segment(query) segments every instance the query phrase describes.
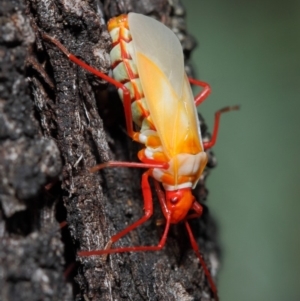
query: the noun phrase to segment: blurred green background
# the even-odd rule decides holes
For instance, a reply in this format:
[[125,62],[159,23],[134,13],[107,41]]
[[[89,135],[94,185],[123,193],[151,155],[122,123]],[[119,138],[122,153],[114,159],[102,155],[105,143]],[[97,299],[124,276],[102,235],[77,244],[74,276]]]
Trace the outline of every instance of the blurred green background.
[[183,0],[187,15],[188,30],[197,39],[199,46],[193,53],[192,61],[197,70],[197,77],[212,84],[212,95],[199,109],[212,129],[214,111],[228,105],[241,104],[241,111],[228,113],[222,117],[218,142],[214,150],[218,160],[218,166],[212,173],[208,182],[210,193],[207,205],[219,222],[220,236],[223,248],[223,260],[218,283],[221,301],[300,301],[300,295],[300,183],[299,179],[300,163],[300,145],[299,141],[300,115],[300,1],[273,1],[269,0],[239,1],[225,1]]

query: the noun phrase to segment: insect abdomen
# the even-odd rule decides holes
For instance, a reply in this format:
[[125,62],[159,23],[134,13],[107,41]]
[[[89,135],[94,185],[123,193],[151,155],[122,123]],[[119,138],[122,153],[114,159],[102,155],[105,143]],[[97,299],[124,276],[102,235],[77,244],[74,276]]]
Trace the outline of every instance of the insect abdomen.
[[[110,20],[108,24],[108,30],[111,36],[113,46],[110,54],[114,78],[123,84],[130,92],[131,99],[132,103],[131,107],[132,111],[133,121],[140,127],[151,127],[147,118],[149,116],[149,112],[145,100],[136,65],[132,59],[133,53],[132,37],[131,36],[128,25],[127,15],[121,15]],[[121,98],[123,101],[123,92],[121,88],[118,91]]]

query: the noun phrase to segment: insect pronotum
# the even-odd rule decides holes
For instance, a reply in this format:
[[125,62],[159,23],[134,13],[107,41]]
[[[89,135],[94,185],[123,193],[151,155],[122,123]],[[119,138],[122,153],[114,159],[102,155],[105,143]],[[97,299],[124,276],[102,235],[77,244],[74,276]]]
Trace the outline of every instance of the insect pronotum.
[[[133,13],[126,15],[121,15],[112,19],[108,23],[108,27],[112,40],[112,49],[110,53],[114,79],[88,65],[73,55],[57,40],[45,34],[43,38],[55,44],[69,59],[83,68],[117,87],[124,106],[127,133],[135,141],[145,145],[138,155],[141,163],[111,161],[92,167],[90,171],[94,172],[105,167],[135,167],[148,169],[143,173],[141,184],[144,202],[144,216],[122,231],[111,237],[105,248],[100,250],[79,251],[78,256],[87,256],[126,252],[149,251],[157,251],[162,249],[165,244],[170,225],[183,222],[187,230],[192,247],[202,266],[216,301],[218,298],[217,290],[209,270],[206,265],[187,220],[200,217],[203,210],[202,206],[197,202],[191,191],[196,185],[207,163],[207,155],[204,151],[214,146],[216,142],[221,114],[233,110],[237,110],[238,106],[226,107],[216,112],[213,132],[211,140],[206,142],[202,141],[196,107],[202,103],[210,93],[210,86],[206,83],[192,78],[188,78],[184,70],[184,63],[182,50],[179,40],[171,30],[161,23],[149,17]],[[156,192],[166,221],[165,230],[157,246],[137,246],[117,248],[111,248],[112,244],[148,220],[153,212],[153,205],[151,192],[148,180],[149,177],[153,178]],[[194,98],[191,88],[190,83],[203,87],[202,91]],[[139,130],[134,132],[133,122]]]

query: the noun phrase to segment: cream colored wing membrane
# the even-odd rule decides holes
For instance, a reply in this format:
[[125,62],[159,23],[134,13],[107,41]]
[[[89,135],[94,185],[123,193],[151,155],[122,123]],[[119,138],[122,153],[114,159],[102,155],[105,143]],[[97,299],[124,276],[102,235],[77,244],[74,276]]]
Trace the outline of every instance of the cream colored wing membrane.
[[187,76],[185,73],[184,78],[184,82],[182,100],[185,104],[185,106],[187,114],[190,118],[189,117],[190,126],[190,130],[196,138],[197,135],[201,148],[202,152],[204,148],[203,149],[202,139],[199,120],[196,106],[195,105],[194,98],[191,87]]
[[192,105],[193,98],[191,90],[186,77],[184,77],[182,85],[184,87],[182,97],[179,98],[173,87],[165,74],[158,65],[142,53],[137,52],[137,60],[140,66],[139,73],[148,108],[149,108],[151,118],[155,126],[162,143],[165,154],[171,159],[178,154],[182,153],[197,154],[202,150],[197,123],[197,119],[195,115],[195,110]]
[[[178,97],[181,97],[184,73],[184,62],[181,44],[175,34],[166,26],[154,19],[140,14],[132,13],[128,13],[128,19],[129,27],[132,37],[132,41],[135,52],[133,59],[137,64],[138,70],[140,70],[139,62],[136,61],[136,57],[137,53],[141,53],[147,57],[157,65],[158,67],[166,76]],[[148,77],[154,76],[149,73]]]

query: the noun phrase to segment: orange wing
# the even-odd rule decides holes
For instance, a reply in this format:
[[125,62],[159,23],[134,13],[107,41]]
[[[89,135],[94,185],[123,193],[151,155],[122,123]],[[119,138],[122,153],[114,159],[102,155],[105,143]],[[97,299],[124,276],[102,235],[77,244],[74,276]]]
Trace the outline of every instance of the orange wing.
[[132,35],[132,40],[133,50],[132,57],[137,66],[138,72],[150,115],[160,137],[165,154],[170,158],[178,154],[183,153],[196,154],[203,150],[199,125],[198,118],[190,85],[184,70],[184,66],[182,48],[178,39],[172,31],[163,24],[150,17],[129,12],[128,19],[129,28]]
[[199,129],[198,118],[196,113],[192,91],[186,76],[183,77],[182,86],[182,94],[180,97],[174,90],[166,76],[156,64],[142,53],[137,52],[137,63],[142,86],[151,118],[155,126],[162,143],[164,151],[169,158],[181,153],[197,154],[203,150]]

